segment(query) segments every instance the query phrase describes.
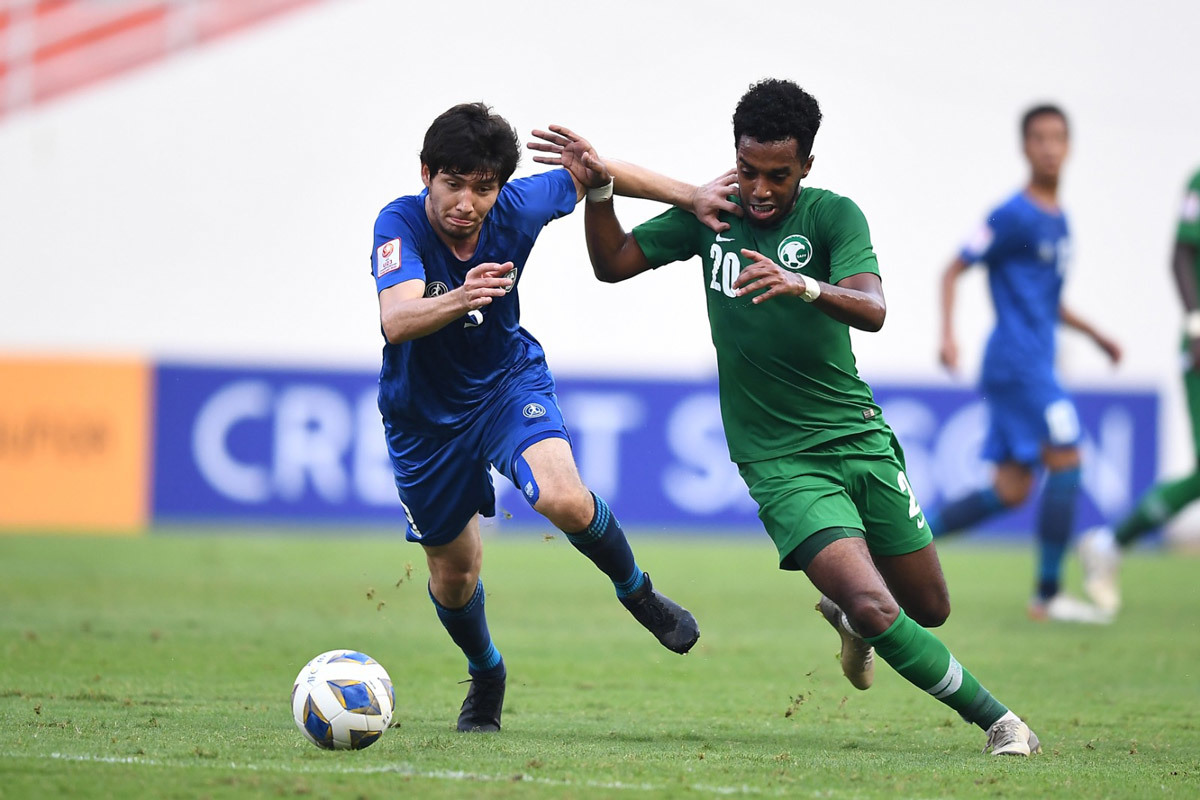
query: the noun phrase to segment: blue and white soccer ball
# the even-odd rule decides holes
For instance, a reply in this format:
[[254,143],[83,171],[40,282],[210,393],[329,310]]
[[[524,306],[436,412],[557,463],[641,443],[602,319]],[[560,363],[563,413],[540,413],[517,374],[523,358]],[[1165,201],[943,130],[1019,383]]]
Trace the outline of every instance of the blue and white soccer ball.
[[363,653],[351,650],[333,650],[321,654],[309,661],[296,677],[292,692],[292,707],[294,722],[307,739],[321,748],[338,750],[366,748],[378,740],[390,724],[394,709],[394,689],[388,674],[378,662]]

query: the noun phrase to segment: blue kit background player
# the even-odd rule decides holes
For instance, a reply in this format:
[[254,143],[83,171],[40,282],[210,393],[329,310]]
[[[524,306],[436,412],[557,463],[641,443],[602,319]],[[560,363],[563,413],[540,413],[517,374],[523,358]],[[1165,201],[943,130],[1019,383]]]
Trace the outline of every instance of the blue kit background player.
[[[653,589],[649,576],[638,567],[624,533],[604,500],[588,491],[580,478],[542,347],[520,324],[519,285],[534,241],[545,224],[570,212],[587,191],[568,167],[509,182],[521,152],[513,127],[481,103],[458,105],[438,117],[427,131],[420,157],[424,192],[389,202],[376,219],[372,260],[384,337],[379,402],[398,491],[407,519],[407,540],[423,544],[430,572],[429,593],[442,624],[466,656],[472,683],[458,719],[459,731],[499,731],[506,676],[505,662],[491,640],[486,620],[478,514],[494,515],[495,501],[490,465],[515,484],[533,507],[557,527],[612,580],[621,603],[669,649],[685,654],[700,636],[693,615]],[[694,208],[703,191],[627,164],[616,191]],[[716,185],[706,196],[723,198],[728,188]],[[711,220],[727,201],[712,200]]]
[[1054,105],[1032,107],[1022,118],[1021,131],[1030,173],[1029,184],[990,213],[986,222],[943,274],[941,362],[952,371],[957,370],[958,352],[952,327],[956,279],[975,262],[986,266],[996,322],[985,351],[980,384],[991,418],[982,456],[996,464],[993,484],[947,505],[928,519],[935,536],[953,534],[1026,501],[1033,487],[1036,467],[1040,461],[1047,471],[1037,521],[1038,562],[1035,592],[1030,607],[1031,617],[1076,621],[1104,621],[1107,617],[1094,607],[1060,591],[1062,564],[1072,533],[1080,482],[1080,426],[1074,405],[1055,375],[1056,329],[1060,322],[1089,336],[1115,363],[1120,357],[1120,347],[1062,304],[1061,293],[1072,246],[1067,218],[1058,202],[1059,177],[1069,148],[1069,126],[1064,112]]

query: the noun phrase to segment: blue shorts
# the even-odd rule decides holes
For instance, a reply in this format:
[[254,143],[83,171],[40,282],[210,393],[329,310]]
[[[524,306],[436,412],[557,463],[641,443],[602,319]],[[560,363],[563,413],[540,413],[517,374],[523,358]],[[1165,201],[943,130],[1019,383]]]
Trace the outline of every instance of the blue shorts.
[[385,420],[385,430],[398,493],[406,515],[406,539],[430,546],[446,545],[456,538],[476,514],[495,515],[495,494],[489,469],[490,465],[518,486],[513,463],[531,444],[551,437],[570,441],[554,391],[553,379],[543,370],[531,370],[489,401],[467,428],[448,436],[423,435],[397,431]]
[[1040,461],[1043,447],[1069,447],[1078,445],[1083,434],[1074,404],[1059,384],[1052,379],[1025,383],[983,383],[982,390],[990,415],[990,421],[982,452],[984,459],[997,463],[1011,461],[1023,464],[1033,464]]

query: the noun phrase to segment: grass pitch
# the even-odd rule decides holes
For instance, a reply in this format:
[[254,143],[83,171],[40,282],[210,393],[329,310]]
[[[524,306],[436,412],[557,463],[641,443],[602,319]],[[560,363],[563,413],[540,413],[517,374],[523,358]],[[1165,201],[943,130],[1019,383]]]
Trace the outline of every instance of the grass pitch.
[[[444,634],[428,602],[421,549],[388,536],[238,535],[178,531],[139,539],[0,536],[0,797],[531,797],[700,797],[726,795],[843,798],[1022,797],[1104,798],[1200,796],[1200,561],[1154,553],[1136,554],[1125,565],[1126,610],[1109,628],[1031,623],[1023,614],[1033,558],[1028,548],[985,548],[955,541],[941,550],[956,610],[939,634],[963,664],[1039,733],[1045,753],[1030,759],[983,756],[983,734],[881,664],[870,692],[855,692],[839,673],[836,635],[812,609],[817,594],[801,575],[778,572],[767,538],[634,537],[635,551],[660,588],[690,608],[701,622],[702,639],[684,658],[666,651],[624,612],[604,578],[560,536],[490,534],[484,549],[490,629],[510,668],[502,734],[462,735],[452,731],[466,678],[464,661]],[[337,646],[364,650],[385,665],[396,684],[398,726],[365,752],[324,752],[308,744],[293,726],[288,703],[292,680],[309,657]]]

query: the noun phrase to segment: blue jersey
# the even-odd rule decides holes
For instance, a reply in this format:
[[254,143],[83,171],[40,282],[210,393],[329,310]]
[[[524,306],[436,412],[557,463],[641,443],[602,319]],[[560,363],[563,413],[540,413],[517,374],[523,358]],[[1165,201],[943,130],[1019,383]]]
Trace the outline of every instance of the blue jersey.
[[372,268],[378,291],[415,278],[425,282],[425,297],[432,297],[461,286],[468,271],[483,262],[514,262],[513,285],[505,296],[426,336],[398,344],[384,344],[378,406],[390,425],[411,433],[460,429],[470,422],[472,413],[504,386],[506,380],[528,369],[546,370],[542,347],[519,323],[519,282],[536,237],[547,223],[572,211],[577,201],[577,191],[569,173],[562,169],[506,182],[482,225],[473,258],[461,262],[437,236],[424,211],[427,192],[394,200],[382,209],[375,223]]
[[1063,281],[1070,257],[1070,243],[1067,221],[1064,213],[1047,211],[1033,203],[1024,192],[1019,192],[993,211],[976,236],[961,251],[961,258],[969,264],[982,263],[986,265],[996,321],[985,351],[982,373],[982,383],[1038,382],[1054,381],[1055,343]]

